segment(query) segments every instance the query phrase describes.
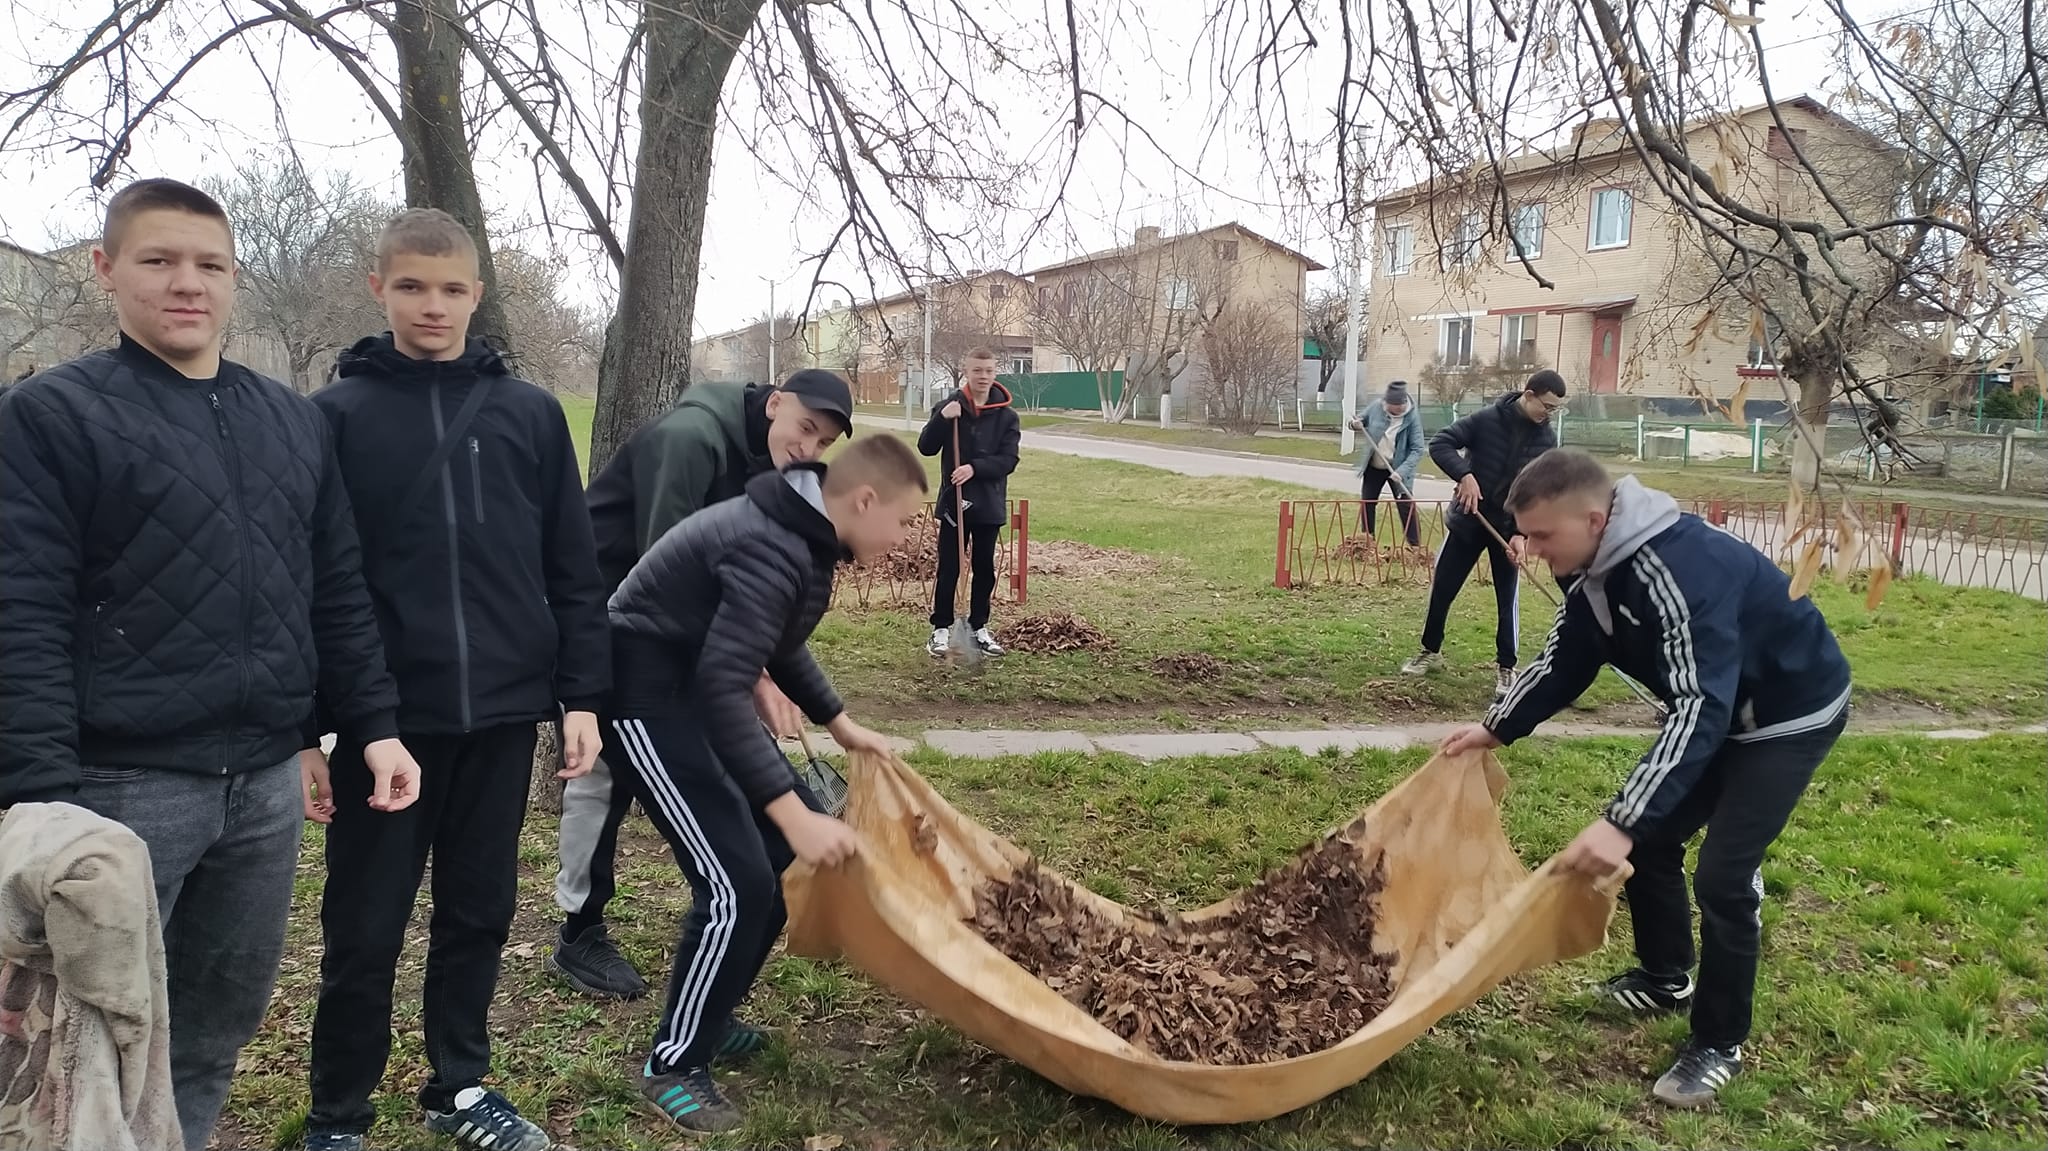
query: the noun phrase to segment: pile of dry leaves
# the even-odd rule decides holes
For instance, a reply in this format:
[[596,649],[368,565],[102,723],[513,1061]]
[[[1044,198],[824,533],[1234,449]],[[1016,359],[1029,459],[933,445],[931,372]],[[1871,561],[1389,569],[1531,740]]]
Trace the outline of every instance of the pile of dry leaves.
[[1208,682],[1221,678],[1225,669],[1223,663],[1214,656],[1204,652],[1182,652],[1159,657],[1151,662],[1150,670],[1161,677],[1180,682]]
[[1070,612],[1058,611],[1022,618],[1001,628],[997,637],[1004,647],[1013,651],[1040,654],[1052,654],[1074,651],[1099,651],[1113,649],[1114,642],[1111,637],[1084,619]]
[[1383,861],[1362,872],[1353,846],[1331,837],[1245,892],[1234,912],[1197,924],[1168,915],[1146,926],[1117,926],[1079,902],[1073,889],[1032,865],[978,893],[975,926],[992,945],[1127,1041],[1164,1059],[1223,1065],[1269,1062],[1323,1050],[1354,1034],[1379,1014],[1391,998],[1390,974],[1396,956],[1371,949],[1378,895],[1385,883]]
[[1118,576],[1153,574],[1161,566],[1155,558],[1122,549],[1101,547],[1073,540],[1032,541],[1029,547],[1029,563],[1032,576],[1057,576],[1070,578],[1097,579]]
[[1363,534],[1354,534],[1346,537],[1338,547],[1336,553],[1338,558],[1371,564],[1428,570],[1434,566],[1434,553],[1426,547],[1401,544],[1383,546],[1374,537]]

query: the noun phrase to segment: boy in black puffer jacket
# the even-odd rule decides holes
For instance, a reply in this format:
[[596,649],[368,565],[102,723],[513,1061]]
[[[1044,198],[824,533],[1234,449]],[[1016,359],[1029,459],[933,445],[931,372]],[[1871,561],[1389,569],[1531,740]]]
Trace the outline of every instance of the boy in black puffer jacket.
[[[936,658],[947,654],[949,629],[956,618],[955,594],[959,576],[960,526],[964,526],[969,544],[971,573],[969,621],[976,645],[988,656],[1004,654],[988,627],[996,582],[995,550],[1008,513],[1007,480],[1018,465],[1021,424],[1007,389],[997,382],[994,351],[977,347],[965,357],[966,386],[935,408],[918,441],[921,454],[941,457],[941,482],[934,516],[938,521],[938,561],[928,653]],[[960,516],[955,488],[965,496],[964,525],[955,525]],[[957,423],[960,458],[954,455],[954,428]]]
[[895,437],[875,436],[850,442],[831,465],[801,464],[751,479],[744,494],[695,514],[662,536],[632,570],[610,602],[616,690],[604,724],[606,761],[630,767],[642,808],[667,840],[693,891],[658,1029],[643,1072],[642,1095],[673,1122],[692,1131],[723,1131],[739,1125],[739,1111],[719,1092],[711,1073],[735,1007],[751,987],[783,925],[780,873],[796,858],[818,866],[834,866],[855,852],[856,840],[847,826],[823,813],[755,712],[754,687],[764,672],[845,750],[887,754],[887,740],[852,721],[805,643],[829,605],[835,568],[844,556],[870,561],[899,546],[922,506],[927,483],[919,460]]
[[1496,649],[1496,696],[1503,695],[1511,688],[1518,659],[1519,565],[1524,545],[1504,504],[1510,486],[1526,465],[1558,444],[1551,418],[1565,406],[1565,382],[1557,372],[1545,368],[1531,375],[1523,391],[1506,395],[1491,405],[1463,417],[1433,436],[1429,448],[1433,463],[1458,486],[1447,514],[1447,534],[1435,564],[1420,652],[1401,667],[1404,675],[1423,675],[1438,670],[1449,608],[1482,553],[1489,557],[1497,604]]
[[539,721],[562,720],[565,776],[588,771],[598,751],[596,713],[610,683],[603,587],[577,458],[562,408],[547,391],[511,376],[495,351],[466,333],[481,290],[476,249],[467,229],[443,211],[422,208],[399,213],[380,237],[375,289],[392,330],[361,341],[340,358],[339,380],[313,397],[327,417],[364,545],[364,569],[399,692],[398,725],[425,765],[422,800],[404,813],[383,815],[346,801],[365,784],[356,742],[339,741],[328,774],[337,798],[325,840],[329,874],[321,912],[324,943],[320,997],[313,1028],[308,1151],[355,1151],[377,1117],[372,1099],[389,1059],[393,983],[405,931],[430,852],[435,863],[423,1019],[433,1076],[418,1095],[430,1126],[472,1149],[536,1151],[549,1145],[546,1135],[482,1082],[489,1068],[488,1012],[516,903],[517,855]]

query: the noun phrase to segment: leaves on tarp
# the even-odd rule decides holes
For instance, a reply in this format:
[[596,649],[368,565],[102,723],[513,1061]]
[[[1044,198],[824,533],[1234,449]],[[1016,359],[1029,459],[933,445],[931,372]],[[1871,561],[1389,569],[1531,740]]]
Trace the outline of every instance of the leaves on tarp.
[[1040,654],[1052,654],[1075,651],[1101,651],[1111,649],[1116,645],[1110,636],[1081,617],[1065,610],[1023,617],[1001,628],[997,637],[1005,648],[1013,651]]
[[977,895],[976,927],[993,946],[1128,1042],[1167,1060],[1223,1065],[1268,1062],[1323,1050],[1359,1031],[1382,1011],[1392,996],[1390,977],[1396,956],[1372,950],[1378,895],[1386,883],[1383,859],[1364,869],[1353,845],[1331,836],[1243,893],[1232,912],[1197,924],[1169,915],[1141,924],[1120,925],[1099,914],[1066,883],[1029,862],[1007,881],[987,883]]

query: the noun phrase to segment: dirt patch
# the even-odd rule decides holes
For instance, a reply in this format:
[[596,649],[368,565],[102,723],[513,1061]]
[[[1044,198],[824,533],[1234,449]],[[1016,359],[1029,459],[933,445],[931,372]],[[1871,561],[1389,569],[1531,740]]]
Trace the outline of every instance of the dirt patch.
[[1361,534],[1347,536],[1338,547],[1336,553],[1339,558],[1366,563],[1416,568],[1423,571],[1429,571],[1434,565],[1434,555],[1428,547],[1400,544],[1382,546],[1375,537]]
[[1032,576],[1056,576],[1065,578],[1094,579],[1153,574],[1160,570],[1160,562],[1152,557],[1118,548],[1107,548],[1070,540],[1034,541],[1029,544],[1029,568]]
[[1200,652],[1185,652],[1162,656],[1152,661],[1148,668],[1155,674],[1165,678],[1183,682],[1209,682],[1221,678],[1225,669],[1223,663],[1211,654]]
[[1114,648],[1115,642],[1109,635],[1082,618],[1070,612],[1060,611],[1024,617],[1003,627],[997,635],[1004,648],[1014,651],[1037,654],[1053,654],[1076,651],[1106,651]]
[[1164,1059],[1222,1065],[1270,1062],[1326,1049],[1366,1026],[1391,1000],[1394,954],[1374,952],[1371,941],[1385,875],[1383,859],[1363,871],[1353,846],[1333,836],[1244,892],[1237,910],[1196,924],[1168,915],[1132,927],[1113,923],[1080,902],[1073,889],[1030,864],[1005,883],[990,882],[977,894],[976,928],[999,950],[1127,1041]]

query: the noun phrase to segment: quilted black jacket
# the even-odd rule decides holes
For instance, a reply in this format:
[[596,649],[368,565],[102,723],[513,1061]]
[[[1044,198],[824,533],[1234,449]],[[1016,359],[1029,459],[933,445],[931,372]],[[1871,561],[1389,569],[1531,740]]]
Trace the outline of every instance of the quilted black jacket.
[[242,366],[225,361],[214,381],[191,381],[125,338],[120,348],[94,353],[44,373],[0,395],[0,741],[0,802],[60,799],[76,792],[81,764],[231,774],[281,762],[298,750],[317,684],[350,736],[367,741],[394,736],[396,697],[361,574],[357,537],[324,422],[310,401]]
[[823,464],[797,464],[780,473],[764,473],[748,483],[745,495],[707,507],[665,534],[631,571],[610,604],[615,662],[612,714],[619,718],[656,715],[680,705],[697,708],[713,755],[757,808],[791,790],[795,776],[772,742],[763,738],[751,692],[764,669],[814,723],[829,724],[844,707],[805,645],[830,603],[833,573],[845,552],[822,508]]
[[[917,442],[921,455],[941,457],[940,482],[935,504],[936,515],[948,524],[956,518],[957,500],[950,478],[959,461],[972,465],[974,472],[962,489],[966,504],[965,519],[969,525],[1002,525],[1008,520],[1007,481],[1018,465],[1022,426],[1008,389],[999,383],[992,385],[988,401],[977,408],[964,387],[936,405]],[[954,423],[938,413],[950,402],[959,402],[964,410],[958,422],[961,461],[954,459],[953,443]]]
[[[1529,462],[1557,445],[1555,427],[1530,420],[1519,408],[1520,391],[1502,397],[1493,404],[1464,416],[1437,433],[1428,444],[1431,458],[1444,475],[1455,482],[1470,473],[1476,480],[1482,493],[1480,512],[1507,539],[1517,533],[1514,519],[1503,506],[1511,484]],[[1447,528],[1465,533],[1484,534],[1484,528],[1454,503],[1447,508]]]
[[[399,687],[401,731],[448,734],[559,717],[560,709],[596,711],[609,686],[610,662],[606,602],[576,455],[562,407],[546,390],[508,375],[502,359],[479,339],[452,362],[413,360],[397,350],[389,334],[362,340],[339,358],[339,381],[314,394],[313,403],[326,415],[364,549],[363,569],[384,638],[386,658]],[[485,398],[446,462],[409,507],[398,507],[472,390],[486,387]]]

